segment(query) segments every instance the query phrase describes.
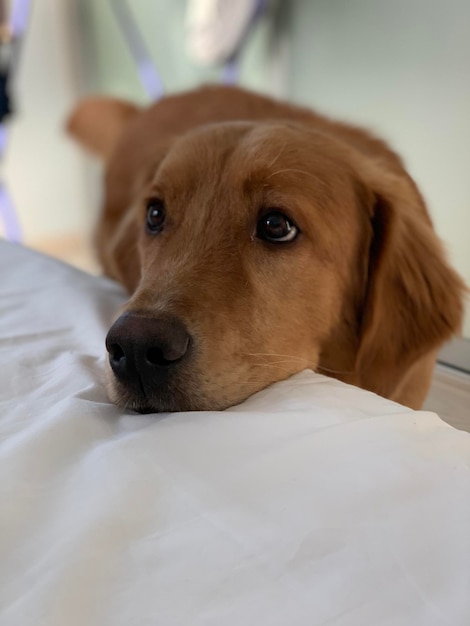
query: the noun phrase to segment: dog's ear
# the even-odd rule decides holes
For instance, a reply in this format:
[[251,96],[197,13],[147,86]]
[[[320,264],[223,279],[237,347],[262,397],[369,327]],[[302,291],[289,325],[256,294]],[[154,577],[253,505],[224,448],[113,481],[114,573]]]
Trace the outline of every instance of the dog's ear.
[[66,124],[67,132],[79,142],[85,148],[106,161],[111,154],[121,134],[129,122],[139,111],[138,107],[128,102],[108,97],[91,97],[78,104],[69,117]]
[[372,228],[372,236],[369,253],[368,280],[363,312],[361,336],[356,362],[356,372],[361,386],[386,396],[390,397],[411,366],[421,357],[434,350],[460,330],[463,314],[463,298],[466,288],[460,277],[448,264],[442,245],[436,236],[422,199],[412,180],[405,174],[385,174],[380,166],[366,171],[366,185],[372,192],[369,209]]

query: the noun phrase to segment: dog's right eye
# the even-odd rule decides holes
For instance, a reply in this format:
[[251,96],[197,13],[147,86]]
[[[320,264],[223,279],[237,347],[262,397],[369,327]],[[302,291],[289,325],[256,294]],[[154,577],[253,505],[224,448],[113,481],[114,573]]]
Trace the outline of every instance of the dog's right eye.
[[293,241],[299,234],[299,229],[288,217],[279,211],[274,210],[261,217],[258,222],[256,234],[258,238],[271,243],[288,243]]
[[156,233],[160,232],[163,228],[165,217],[165,208],[164,204],[162,200],[155,198],[153,198],[147,201],[146,226],[148,231],[152,233]]

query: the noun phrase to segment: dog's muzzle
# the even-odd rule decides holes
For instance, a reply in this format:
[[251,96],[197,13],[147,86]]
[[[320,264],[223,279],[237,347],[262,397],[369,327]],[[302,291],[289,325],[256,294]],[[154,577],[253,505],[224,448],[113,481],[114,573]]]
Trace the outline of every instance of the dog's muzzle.
[[106,348],[108,352],[110,366],[116,378],[136,399],[133,404],[144,407],[149,404],[150,399],[161,392],[166,393],[169,380],[179,365],[188,358],[192,342],[191,336],[185,326],[177,317],[169,315],[150,317],[137,313],[127,313],[118,318],[110,329],[106,338]]

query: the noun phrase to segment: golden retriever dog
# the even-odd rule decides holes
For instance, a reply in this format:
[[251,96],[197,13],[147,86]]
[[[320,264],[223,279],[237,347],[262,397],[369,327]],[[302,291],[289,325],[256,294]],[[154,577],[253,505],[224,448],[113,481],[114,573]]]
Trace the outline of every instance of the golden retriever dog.
[[131,298],[107,335],[106,344],[109,355],[108,382],[110,398],[119,405],[140,411],[220,410],[240,402],[265,387],[307,368],[332,376],[415,408],[420,407],[428,390],[437,351],[461,326],[465,285],[449,265],[422,198],[398,156],[384,142],[357,127],[335,122],[313,112],[234,87],[213,86],[167,97],[145,109],[111,98],[91,98],[78,105],[67,125],[72,136],[105,161],[104,207],[97,227],[97,248],[105,273],[125,285]]

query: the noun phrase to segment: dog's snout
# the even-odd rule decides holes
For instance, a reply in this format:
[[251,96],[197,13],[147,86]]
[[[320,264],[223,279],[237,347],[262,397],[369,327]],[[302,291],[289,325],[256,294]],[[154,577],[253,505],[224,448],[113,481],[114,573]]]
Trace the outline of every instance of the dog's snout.
[[106,347],[109,354],[109,362],[114,373],[120,381],[137,386],[146,390],[154,387],[166,379],[169,370],[187,356],[191,338],[184,324],[177,318],[173,316],[165,316],[154,318],[133,314],[123,314],[111,327],[106,338]]

